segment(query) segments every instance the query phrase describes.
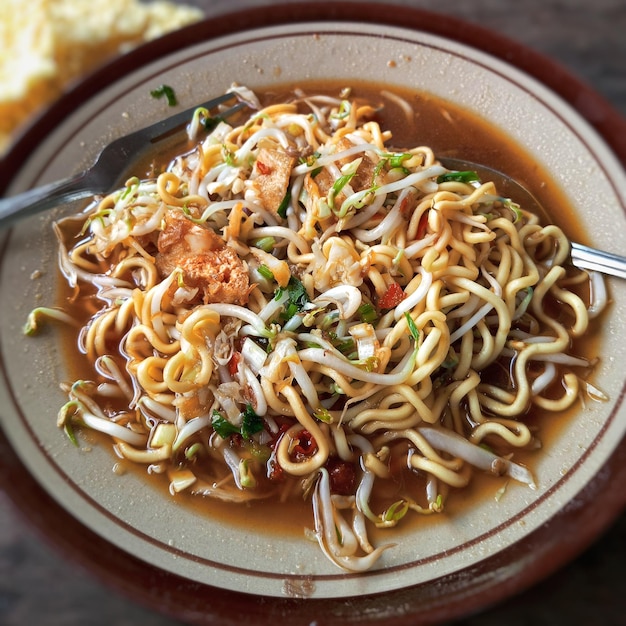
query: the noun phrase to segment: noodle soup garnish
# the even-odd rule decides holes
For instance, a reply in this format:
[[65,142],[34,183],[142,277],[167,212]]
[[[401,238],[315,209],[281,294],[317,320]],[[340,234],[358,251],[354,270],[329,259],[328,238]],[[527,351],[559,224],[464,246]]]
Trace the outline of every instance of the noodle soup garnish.
[[240,125],[223,121],[207,132],[199,111],[188,128],[196,147],[177,155],[163,172],[148,180],[130,178],[124,187],[93,203],[86,214],[57,225],[62,274],[93,308],[80,331],[78,344],[94,368],[90,379],[64,384],[69,399],[59,412],[58,423],[75,439],[78,425],[110,436],[116,454],[167,478],[171,495],[185,493],[238,503],[269,499],[279,503],[303,498],[312,511],[314,534],[323,552],[339,567],[356,572],[371,568],[392,544],[371,545],[372,528],[394,528],[410,515],[442,513],[448,500],[469,484],[475,472],[487,472],[534,488],[536,479],[517,453],[538,446],[538,438],[526,418],[531,409],[561,412],[576,403],[595,363],[571,352],[573,342],[584,334],[596,309],[585,300],[589,275],[567,266],[568,242],[563,232],[498,193],[493,184],[467,172],[447,172],[428,146],[394,148],[391,133],[378,120],[378,106],[343,93],[340,97],[297,94],[289,100],[261,107]]

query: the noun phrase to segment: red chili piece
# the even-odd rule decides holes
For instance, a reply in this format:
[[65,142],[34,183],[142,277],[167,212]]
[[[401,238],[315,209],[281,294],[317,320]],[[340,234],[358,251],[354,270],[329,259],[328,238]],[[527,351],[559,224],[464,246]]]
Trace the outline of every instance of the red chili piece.
[[354,495],[356,488],[356,469],[354,464],[349,462],[344,461],[338,457],[329,457],[325,465],[329,475],[331,492],[340,495]]
[[316,453],[318,449],[317,443],[312,435],[307,430],[303,430],[298,433],[297,438],[294,438],[294,445],[291,451],[295,461],[299,461],[308,458]]
[[270,481],[277,482],[281,481],[285,478],[283,468],[281,467],[273,454],[272,454],[267,462],[266,466],[266,470],[267,476]]
[[241,354],[238,352],[233,352],[233,353],[228,363],[228,371],[231,376],[235,376],[238,370],[238,366],[241,359]]
[[400,208],[400,212],[405,216],[411,211],[413,207],[413,202],[408,195],[406,196],[405,196],[401,202]]
[[428,209],[420,217],[419,221],[416,235],[416,239],[423,239],[426,234],[428,223]]
[[258,160],[256,162],[256,166],[260,174],[264,175],[268,175],[272,172],[272,168],[268,165]]
[[380,309],[385,310],[393,309],[405,298],[405,294],[401,286],[398,283],[394,282],[389,285],[386,291],[380,299],[378,304]]

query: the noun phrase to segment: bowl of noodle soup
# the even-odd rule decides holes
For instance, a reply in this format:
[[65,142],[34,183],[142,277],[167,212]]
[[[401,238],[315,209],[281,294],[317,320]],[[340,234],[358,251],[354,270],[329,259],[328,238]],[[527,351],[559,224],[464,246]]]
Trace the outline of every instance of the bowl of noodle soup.
[[[257,612],[264,597],[306,619],[326,601],[340,614],[344,599],[360,596],[373,621],[394,614],[403,602],[409,615],[420,598],[436,613],[445,589],[460,596],[533,570],[535,562],[522,547],[542,539],[536,557],[554,550],[543,530],[565,510],[584,506],[586,489],[614,478],[602,473],[626,430],[622,373],[613,366],[625,357],[624,285],[570,266],[568,239],[616,250],[624,247],[624,170],[614,152],[580,114],[532,76],[472,46],[423,30],[321,18],[312,11],[310,21],[251,26],[208,38],[205,25],[190,27],[188,42],[173,37],[155,60],[140,49],[135,65],[107,82],[45,136],[15,176],[12,191],[54,180],[87,166],[107,141],[173,113],[149,94],[160,84],[172,87],[182,109],[230,90],[247,108],[226,120],[198,107],[184,130],[165,145],[129,160],[113,192],[24,221],[3,235],[2,290],[20,297],[2,299],[3,425],[9,443],[34,481],[79,525],[132,563],[228,596],[243,593]],[[492,165],[525,183],[546,207],[546,216],[527,209],[519,198],[468,171],[449,171],[438,159],[453,155]],[[353,59],[348,70],[332,65],[336,57]]]

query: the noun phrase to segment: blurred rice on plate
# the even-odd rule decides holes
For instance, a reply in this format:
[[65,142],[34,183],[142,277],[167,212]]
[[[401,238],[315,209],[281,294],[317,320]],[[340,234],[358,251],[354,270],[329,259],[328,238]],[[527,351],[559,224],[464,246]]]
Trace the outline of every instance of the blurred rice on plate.
[[0,155],[6,151],[15,133],[33,115],[60,96],[70,83],[110,59],[142,43],[201,19],[203,15],[199,9],[165,0],[143,3],[138,0],[41,0],[3,0],[4,9],[0,27]]

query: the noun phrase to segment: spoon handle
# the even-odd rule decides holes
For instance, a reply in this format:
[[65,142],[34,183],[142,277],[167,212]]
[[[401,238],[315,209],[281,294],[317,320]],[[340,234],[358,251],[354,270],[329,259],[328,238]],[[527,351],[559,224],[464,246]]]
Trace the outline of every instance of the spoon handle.
[[571,253],[572,263],[576,266],[582,269],[597,271],[622,278],[626,278],[626,257],[593,248],[574,242],[571,243]]
[[[447,157],[440,157],[439,161],[447,169],[454,171],[461,171],[468,170],[476,172],[482,180],[492,180],[498,189],[504,189],[506,193],[514,192],[517,201],[521,201],[525,207],[546,217],[546,211],[532,193],[517,181],[506,174],[489,166],[462,159]],[[589,247],[575,242],[571,242],[571,258],[572,264],[581,269],[596,271],[622,278],[626,278],[626,257]]]

